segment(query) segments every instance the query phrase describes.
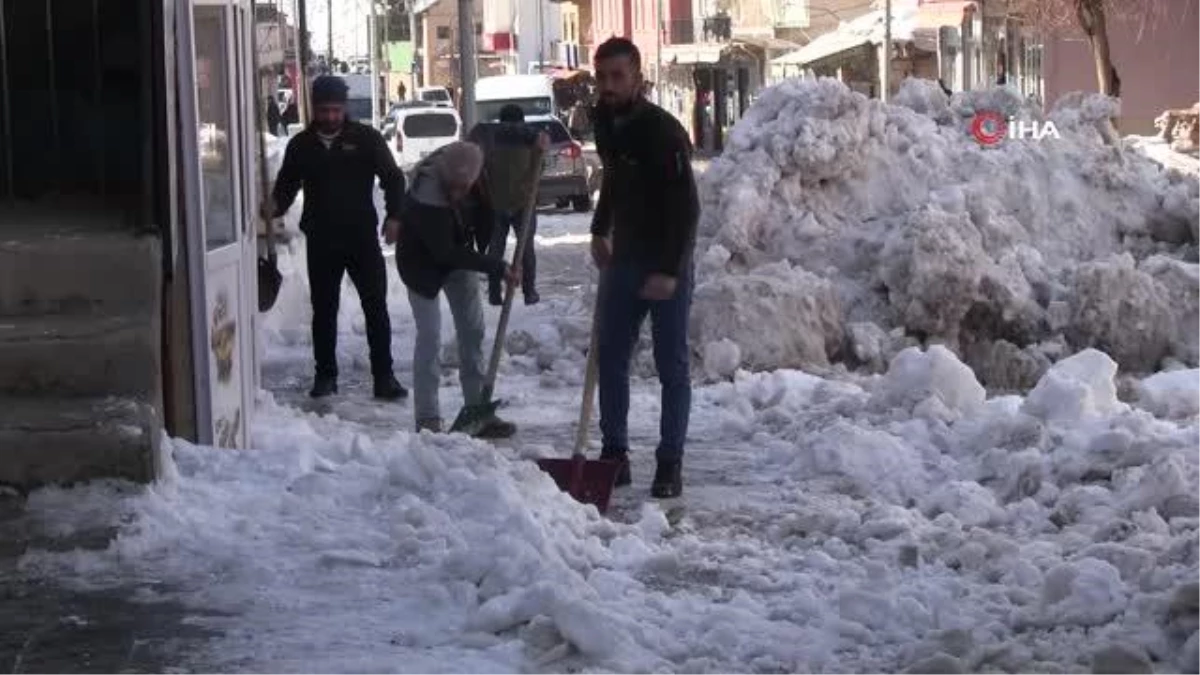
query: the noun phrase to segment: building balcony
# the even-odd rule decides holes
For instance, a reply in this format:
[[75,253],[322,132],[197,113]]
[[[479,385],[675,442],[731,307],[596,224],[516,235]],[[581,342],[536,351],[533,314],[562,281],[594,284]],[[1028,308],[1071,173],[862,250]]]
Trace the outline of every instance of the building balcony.
[[693,43],[696,39],[695,22],[691,19],[668,20],[664,29],[664,44],[686,44]]

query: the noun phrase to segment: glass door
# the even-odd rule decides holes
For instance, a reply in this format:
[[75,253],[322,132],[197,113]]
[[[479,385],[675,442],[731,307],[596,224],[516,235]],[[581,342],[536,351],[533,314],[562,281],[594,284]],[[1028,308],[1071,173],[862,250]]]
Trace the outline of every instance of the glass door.
[[245,113],[248,104],[244,52],[248,43],[246,13],[240,3],[223,0],[195,0],[192,7],[194,67],[200,202],[204,253],[204,295],[208,385],[211,404],[212,443],[219,447],[246,447],[254,390],[254,303],[247,301],[254,297],[255,228],[251,219],[253,192],[247,149],[254,118]]

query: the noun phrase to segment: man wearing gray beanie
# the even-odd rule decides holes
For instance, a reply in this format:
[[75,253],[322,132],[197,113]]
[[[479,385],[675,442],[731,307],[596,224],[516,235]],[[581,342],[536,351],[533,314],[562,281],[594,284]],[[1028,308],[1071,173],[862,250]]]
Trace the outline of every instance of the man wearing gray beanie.
[[385,231],[396,231],[405,194],[405,180],[381,134],[370,126],[346,119],[347,84],[338,76],[320,76],[312,84],[313,123],[290,140],[272,194],[263,207],[263,216],[270,219],[282,216],[293,203],[300,188],[304,188],[304,203],[300,226],[307,239],[307,265],[313,314],[312,336],[316,370],[311,396],[324,397],[338,392],[338,369],[336,355],[338,309],[343,276],[348,274],[358,292],[365,319],[375,397],[386,400],[406,398],[407,392],[394,376],[391,352],[391,329],[386,300],[387,275],[379,239],[379,217],[373,200],[377,177],[386,199]]
[[[454,320],[459,356],[459,376],[466,405],[480,405],[485,365],[483,347],[485,332],[479,273],[505,279],[510,285],[519,285],[520,269],[485,254],[495,219],[481,178],[484,156],[477,144],[459,141],[440,148],[415,167],[396,251],[397,268],[407,290],[417,332],[413,362],[414,411],[417,430],[442,431],[439,400],[441,329],[440,296],[444,292]],[[494,417],[477,436],[488,438],[508,438],[516,432],[515,425]]]

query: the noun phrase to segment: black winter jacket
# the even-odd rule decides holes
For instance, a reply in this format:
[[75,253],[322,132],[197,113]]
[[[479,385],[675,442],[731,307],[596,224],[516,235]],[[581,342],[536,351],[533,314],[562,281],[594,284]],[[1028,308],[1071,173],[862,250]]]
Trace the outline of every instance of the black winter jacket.
[[464,204],[450,206],[441,193],[432,169],[437,157],[436,151],[416,167],[401,217],[402,226],[396,249],[397,269],[405,286],[423,297],[435,298],[441,290],[448,275],[455,270],[470,270],[495,275],[503,275],[507,266],[503,260],[487,257],[484,253],[491,235],[494,213],[487,198],[486,179],[482,175]]
[[686,131],[670,113],[647,101],[639,100],[628,112],[618,117],[601,105],[594,113],[597,149],[603,164],[601,193],[591,228],[592,235],[605,236],[612,234],[614,259],[644,265],[651,271],[679,278],[690,265],[694,249],[699,210],[699,201],[691,164],[692,149]]
[[292,205],[299,189],[303,187],[305,196],[300,228],[310,238],[346,243],[378,241],[379,219],[374,202],[375,177],[384,191],[387,217],[398,217],[403,206],[405,179],[380,133],[369,126],[349,121],[327,149],[312,126],[300,132],[289,142],[273,193],[278,218]]

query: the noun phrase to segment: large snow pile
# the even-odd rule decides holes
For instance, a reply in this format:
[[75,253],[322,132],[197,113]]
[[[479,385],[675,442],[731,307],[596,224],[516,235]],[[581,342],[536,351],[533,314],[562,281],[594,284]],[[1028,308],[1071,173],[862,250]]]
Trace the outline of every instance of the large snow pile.
[[963,357],[989,387],[1027,389],[1061,355],[1092,346],[1111,354],[1129,372],[1153,372],[1168,357],[1196,365],[1196,237],[1200,191],[1194,178],[1166,171],[1140,153],[1120,150],[1102,141],[1116,107],[1108,98],[1075,96],[1065,99],[1048,114],[1062,138],[1007,140],[994,147],[982,147],[968,132],[973,113],[989,109],[1019,117],[1036,117],[1010,89],[961,93],[948,100],[934,83],[908,79],[893,106],[869,99],[830,79],[789,81],[764,91],[731,134],[726,151],[702,176],[703,214],[693,332],[699,349],[727,338],[739,345],[744,366],[757,369],[824,365],[832,360],[881,368],[897,351],[914,344],[942,342]]
[[[1092,349],[1056,363],[1028,397],[988,398],[971,371],[946,348],[901,351],[887,371],[860,386],[792,371],[737,375],[734,381],[697,389],[695,463],[685,516],[673,525],[656,505],[635,506],[616,523],[569,499],[531,462],[508,450],[454,436],[394,434],[371,439],[350,423],[261,403],[252,451],[224,451],[171,442],[167,478],[147,489],[101,484],[73,490],[47,489],[31,495],[27,510],[42,528],[62,536],[93,523],[123,523],[107,551],[31,548],[20,561],[21,574],[89,587],[142,587],[140,601],[181,600],[217,637],[181,669],[215,671],[297,672],[1156,672],[1196,668],[1198,570],[1196,417],[1168,421],[1117,400],[1112,359]],[[1146,401],[1154,409],[1167,394],[1197,400],[1195,370],[1142,383]],[[637,390],[634,423],[651,427],[653,391]],[[545,417],[562,392],[527,401],[528,415]]]

